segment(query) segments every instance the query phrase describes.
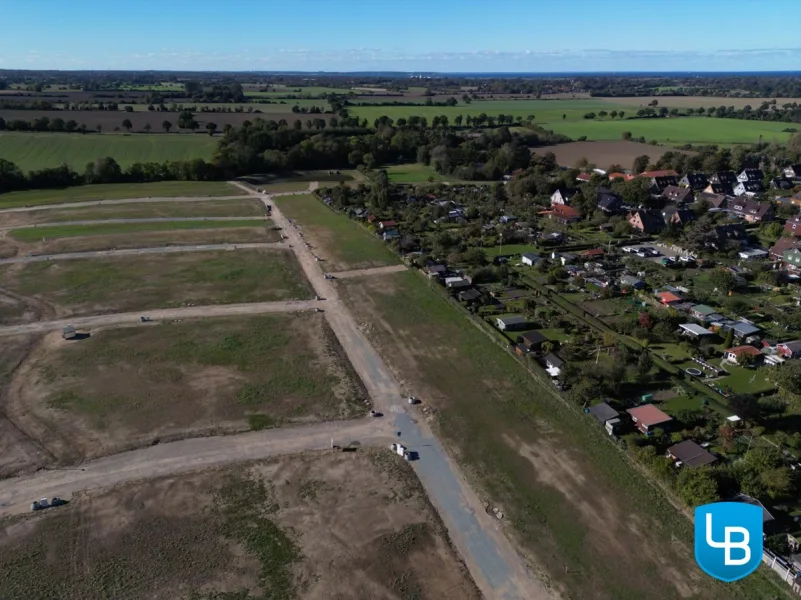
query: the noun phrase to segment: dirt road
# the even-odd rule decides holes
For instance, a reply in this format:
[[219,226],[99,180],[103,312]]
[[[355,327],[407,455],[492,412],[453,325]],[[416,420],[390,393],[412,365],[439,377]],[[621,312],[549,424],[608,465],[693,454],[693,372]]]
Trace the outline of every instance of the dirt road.
[[219,217],[201,217],[168,217],[115,219],[93,220],[63,221],[50,223],[34,224],[24,224],[0,227],[0,231],[11,230],[56,227],[84,226],[135,223],[183,222],[206,221],[269,221],[269,217],[265,216]]
[[333,272],[331,273],[338,279],[344,279],[356,277],[375,275],[388,274],[407,270],[406,265],[393,265],[389,266],[371,268],[345,271]]
[[0,209],[0,214],[7,213],[35,211],[55,209],[89,207],[96,206],[137,203],[180,202],[190,202],[232,200],[248,199],[252,196],[239,195],[241,196],[213,196],[191,197],[157,197],[99,200],[94,201],[72,202],[55,204],[37,205]]
[[[334,281],[327,280],[296,229],[274,205],[271,218],[287,237],[305,273],[318,295],[326,299],[326,317],[357,373],[368,390],[375,406],[391,419],[395,431],[400,433],[399,439],[420,457],[412,463],[428,495],[447,527],[452,540],[479,588],[487,598],[503,600],[543,600],[551,597],[547,590],[529,571],[503,533],[496,519],[485,512],[483,505],[428,427],[417,412],[407,414],[400,387],[381,358],[359,329],[347,308],[340,302]],[[241,189],[258,195],[246,186],[233,182]],[[272,204],[269,196],[259,196],[265,204]]]
[[65,500],[79,491],[112,486],[127,482],[276,456],[330,448],[331,442],[344,447],[355,441],[366,446],[388,444],[391,439],[391,429],[382,419],[364,419],[356,421],[344,421],[260,431],[227,436],[193,438],[113,455],[84,463],[76,467],[41,471],[29,476],[0,480],[0,517],[27,512],[32,501],[39,498],[57,496]]
[[[129,325],[152,326],[159,321],[194,318],[251,315],[280,312],[296,312],[306,310],[313,310],[325,306],[324,302],[311,300],[309,301],[282,301],[240,304],[200,306],[140,311],[135,313],[120,313],[49,321],[45,321],[0,327],[0,336],[56,331],[68,325],[72,325],[81,331],[95,327],[118,325]],[[142,323],[141,316],[145,316],[151,320]]]
[[269,242],[263,243],[217,244],[190,245],[180,246],[167,246],[147,248],[138,248],[54,254],[17,257],[0,259],[0,265],[7,264],[42,262],[54,260],[66,260],[129,255],[178,253],[227,250],[267,248],[288,249],[286,245],[280,242]]

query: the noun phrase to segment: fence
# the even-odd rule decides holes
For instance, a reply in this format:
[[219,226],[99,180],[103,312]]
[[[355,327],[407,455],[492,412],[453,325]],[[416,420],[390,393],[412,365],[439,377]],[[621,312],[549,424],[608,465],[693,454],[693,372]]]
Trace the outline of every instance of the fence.
[[795,593],[801,595],[801,572],[790,565],[782,558],[774,554],[769,549],[763,549],[762,562],[778,574],[782,580],[788,584]]

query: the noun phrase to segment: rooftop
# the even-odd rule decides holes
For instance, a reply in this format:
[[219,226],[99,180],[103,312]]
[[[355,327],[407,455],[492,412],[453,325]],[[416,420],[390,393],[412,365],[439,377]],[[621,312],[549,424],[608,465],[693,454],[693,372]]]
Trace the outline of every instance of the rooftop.
[[618,417],[619,413],[606,403],[600,403],[589,408],[588,413],[594,416],[599,422],[603,423],[610,419]]
[[627,411],[635,421],[642,423],[643,425],[650,426],[661,424],[672,420],[672,417],[671,417],[652,404],[647,404],[635,408],[627,409]]
[[698,336],[709,335],[713,335],[713,333],[707,329],[699,325],[695,324],[680,324],[680,328],[694,335]]
[[667,449],[668,453],[689,467],[699,467],[711,464],[717,461],[716,457],[692,440],[686,440]]

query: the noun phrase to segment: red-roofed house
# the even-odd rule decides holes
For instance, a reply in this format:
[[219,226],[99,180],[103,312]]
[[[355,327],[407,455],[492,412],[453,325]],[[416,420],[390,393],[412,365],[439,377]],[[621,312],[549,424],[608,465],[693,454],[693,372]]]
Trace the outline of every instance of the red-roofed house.
[[585,183],[589,182],[591,178],[591,175],[586,173],[580,173],[576,178],[576,180]]
[[737,363],[741,356],[746,355],[751,356],[755,358],[761,356],[761,352],[755,347],[749,345],[737,346],[739,347],[730,348],[726,351],[725,360],[730,362]]
[[583,252],[582,253],[583,256],[588,257],[598,257],[603,256],[605,252],[602,248],[597,248],[593,249],[590,249]]
[[545,211],[539,214],[547,215],[551,218],[565,224],[578,221],[581,219],[580,214],[576,209],[566,205],[553,205],[551,210]]
[[377,220],[377,217],[373,215],[371,215],[367,217],[367,221],[372,224],[373,223]]
[[397,223],[394,221],[391,220],[387,221],[381,221],[379,226],[383,230],[395,229],[397,227]]
[[674,170],[658,170],[656,171],[647,171],[640,174],[639,177],[650,179],[658,177],[678,177],[678,173]]
[[615,172],[608,175],[609,180],[612,181],[616,179],[621,179],[621,177],[624,181],[628,181],[636,178],[632,175],[626,174],[618,172]]
[[663,305],[668,306],[672,304],[682,302],[682,298],[674,293],[667,291],[656,294],[656,296],[660,301]]
[[659,409],[655,405],[647,404],[627,410],[633,421],[636,428],[644,434],[648,434],[656,428],[665,427],[673,418]]

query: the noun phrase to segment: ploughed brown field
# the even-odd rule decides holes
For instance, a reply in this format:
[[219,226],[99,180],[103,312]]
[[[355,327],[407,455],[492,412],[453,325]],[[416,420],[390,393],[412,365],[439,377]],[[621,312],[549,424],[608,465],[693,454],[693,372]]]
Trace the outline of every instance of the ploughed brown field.
[[599,168],[606,169],[609,165],[617,164],[629,170],[635,158],[641,155],[648,155],[654,162],[667,151],[682,152],[689,155],[695,154],[689,151],[682,151],[666,146],[657,146],[635,142],[621,140],[619,141],[574,142],[563,144],[533,148],[531,150],[534,154],[543,155],[548,152],[552,152],[556,155],[557,163],[562,166],[572,167],[583,157]]

